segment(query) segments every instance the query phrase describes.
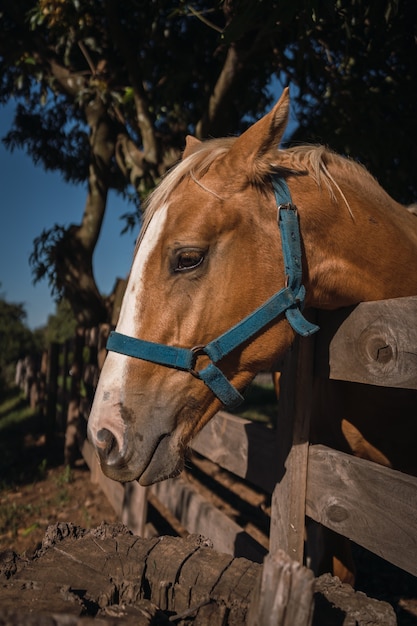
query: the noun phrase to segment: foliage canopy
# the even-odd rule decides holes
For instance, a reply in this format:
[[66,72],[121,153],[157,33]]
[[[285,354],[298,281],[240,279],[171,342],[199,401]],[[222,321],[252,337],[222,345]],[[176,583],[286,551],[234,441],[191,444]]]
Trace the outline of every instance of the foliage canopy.
[[228,0],[219,1],[118,0],[2,0],[0,55],[0,104],[17,97],[15,123],[3,141],[10,149],[24,148],[38,164],[59,171],[68,182],[87,183],[86,202],[81,221],[63,229],[58,223],[36,239],[31,260],[35,279],[47,278],[57,297],[67,297],[80,323],[93,324],[110,318],[110,302],[96,288],[91,258],[100,233],[109,189],[116,189],[131,202],[132,211],[126,214],[127,224],[135,223],[143,198],[179,156],[188,132],[202,138],[240,132],[250,120],[261,115],[275,98],[279,82],[293,85],[292,94],[299,123],[294,139],[324,143],[363,162],[395,198],[411,203],[416,197],[415,164],[417,60],[417,3],[413,0]]
[[27,356],[35,356],[39,353],[41,346],[41,338],[33,333],[26,325],[26,314],[23,303],[12,303],[7,301],[2,293],[0,296],[0,394],[2,394],[5,386],[10,384],[14,379],[16,362]]

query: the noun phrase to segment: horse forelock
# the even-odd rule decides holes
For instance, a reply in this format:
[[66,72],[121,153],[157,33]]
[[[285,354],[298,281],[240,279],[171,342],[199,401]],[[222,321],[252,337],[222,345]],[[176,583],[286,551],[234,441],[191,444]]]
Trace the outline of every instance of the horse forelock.
[[223,155],[230,149],[231,143],[235,141],[235,138],[211,139],[201,143],[193,153],[173,166],[164,176],[156,188],[151,192],[146,201],[144,215],[140,234],[136,246],[136,251],[144,235],[151,220],[158,208],[168,202],[171,194],[186,177],[191,176],[197,182],[199,177],[203,176],[207,171],[215,160]]
[[191,176],[195,178],[201,177],[205,174],[216,159],[227,153],[234,138],[211,139],[201,143],[199,147],[193,153],[183,160],[179,162],[170,170],[165,175],[159,184],[150,195],[147,200],[145,207],[144,226],[147,224],[159,207],[168,201],[170,195],[187,176]]

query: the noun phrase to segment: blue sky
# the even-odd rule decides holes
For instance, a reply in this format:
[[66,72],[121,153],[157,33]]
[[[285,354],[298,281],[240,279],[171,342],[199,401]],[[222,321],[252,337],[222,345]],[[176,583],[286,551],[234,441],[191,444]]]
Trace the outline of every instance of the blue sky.
[[[11,154],[0,141],[0,205],[1,217],[0,240],[0,295],[9,302],[22,303],[27,313],[27,324],[32,330],[47,323],[47,316],[56,310],[46,280],[33,286],[29,257],[34,239],[45,229],[50,228],[56,223],[66,226],[72,223],[79,223],[82,217],[86,194],[86,187],[68,185],[58,173],[45,172],[40,164],[36,167],[24,151],[16,150]],[[100,291],[106,294],[111,293],[116,277],[126,277],[132,261],[136,233],[120,234],[124,224],[120,219],[121,215],[131,209],[123,199],[111,193],[101,234],[94,256],[94,271]],[[13,118],[13,106],[0,107],[0,138],[4,137],[11,126]]]

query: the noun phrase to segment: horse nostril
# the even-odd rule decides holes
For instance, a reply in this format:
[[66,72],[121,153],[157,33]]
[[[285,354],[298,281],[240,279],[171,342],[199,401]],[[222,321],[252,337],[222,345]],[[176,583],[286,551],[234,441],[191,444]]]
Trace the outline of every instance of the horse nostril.
[[99,454],[101,462],[108,464],[113,464],[117,463],[120,459],[120,453],[118,444],[116,438],[110,430],[103,428],[98,431],[96,437],[97,446],[97,450]]
[[110,446],[115,438],[113,434],[110,430],[109,430],[105,428],[98,430],[96,437],[98,443],[100,447],[107,448],[109,444]]

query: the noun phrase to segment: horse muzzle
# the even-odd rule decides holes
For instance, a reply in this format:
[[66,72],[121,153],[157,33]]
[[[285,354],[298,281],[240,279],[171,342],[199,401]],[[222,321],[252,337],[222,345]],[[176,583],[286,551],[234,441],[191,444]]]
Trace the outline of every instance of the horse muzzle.
[[[123,483],[137,480],[141,485],[146,486],[176,476],[182,471],[184,463],[183,456],[177,446],[173,444],[173,438],[171,434],[162,434],[151,448],[151,452],[144,461],[143,456],[143,443],[134,447],[125,444],[128,439],[126,433],[122,443],[109,428],[101,428],[95,435],[89,430],[89,438],[97,453],[102,471],[108,478]],[[140,458],[137,452],[138,446],[141,450],[142,458]]]

